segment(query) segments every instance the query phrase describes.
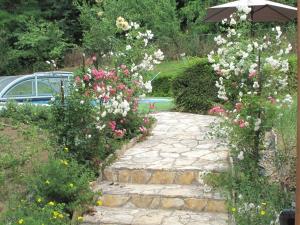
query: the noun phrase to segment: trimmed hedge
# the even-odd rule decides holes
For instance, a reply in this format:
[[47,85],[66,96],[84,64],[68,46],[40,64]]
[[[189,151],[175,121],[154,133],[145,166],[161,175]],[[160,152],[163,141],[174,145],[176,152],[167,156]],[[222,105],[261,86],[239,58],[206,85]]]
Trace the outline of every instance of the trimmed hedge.
[[174,78],[172,86],[174,97],[174,99],[177,109],[181,111],[192,112],[197,112],[205,113],[218,101],[217,96],[217,88],[215,87],[215,83],[218,77],[215,74],[210,64],[206,58],[198,59],[198,63],[185,70],[180,76]]
[[172,95],[172,88],[171,90],[172,84],[173,76],[162,76],[164,77],[159,77],[153,80],[152,82],[153,90],[151,94],[152,96],[157,97],[171,97]]
[[153,89],[151,95],[151,96],[158,97],[171,97],[173,96],[172,89],[172,85],[173,79],[180,75],[187,69],[196,64],[199,60],[199,58],[194,57],[183,59],[180,60],[168,61],[167,61],[157,66],[156,70],[155,68],[155,73],[161,72],[160,73],[152,82],[152,85]]

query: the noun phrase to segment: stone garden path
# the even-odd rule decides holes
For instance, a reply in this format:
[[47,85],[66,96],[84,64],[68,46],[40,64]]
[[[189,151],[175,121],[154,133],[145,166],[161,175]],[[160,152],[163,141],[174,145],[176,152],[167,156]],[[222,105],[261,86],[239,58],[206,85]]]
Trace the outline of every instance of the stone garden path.
[[155,115],[158,123],[148,138],[129,149],[114,163],[105,169],[104,174],[105,179],[96,185],[95,190],[101,190],[103,194],[101,198],[103,206],[95,207],[95,212],[84,217],[84,225],[200,225],[223,225],[228,224],[224,198],[219,194],[212,191],[204,184],[200,176],[205,171],[217,173],[227,168],[228,151],[223,147],[218,147],[217,140],[207,140],[204,135],[209,129],[209,124],[214,121],[214,117],[174,112],[162,112]]

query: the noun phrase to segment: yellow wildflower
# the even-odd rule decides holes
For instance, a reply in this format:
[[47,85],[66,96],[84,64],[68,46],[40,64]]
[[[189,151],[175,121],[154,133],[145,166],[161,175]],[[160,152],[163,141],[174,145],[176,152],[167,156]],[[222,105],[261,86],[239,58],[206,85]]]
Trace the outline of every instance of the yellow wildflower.
[[59,216],[59,212],[55,211],[53,211],[53,218],[57,218]]
[[60,160],[60,161],[63,165],[68,166],[68,161],[66,160]]
[[69,151],[68,147],[65,147],[64,150],[65,152],[69,152]]
[[70,188],[73,188],[74,186],[73,182],[72,184],[71,182],[69,185]]
[[268,204],[264,202],[263,201],[262,205],[265,206]]
[[47,180],[46,179],[45,184],[49,185],[51,183],[49,182],[51,181]]
[[19,219],[18,222],[18,224],[24,224],[24,219]]
[[63,214],[59,214],[58,217],[62,219],[63,218],[64,218]]
[[42,202],[42,198],[38,197],[40,198],[37,198],[37,202],[40,203]]
[[48,205],[53,206],[55,205],[55,203],[51,201],[48,203]]
[[262,215],[263,217],[266,213],[266,211],[262,210],[260,212],[261,217]]
[[233,207],[231,210],[232,212],[236,212],[236,208]]
[[104,203],[100,200],[97,201],[97,206],[102,206],[103,204]]
[[80,217],[77,217],[78,222],[79,221],[83,221],[83,217],[82,216],[78,216]]

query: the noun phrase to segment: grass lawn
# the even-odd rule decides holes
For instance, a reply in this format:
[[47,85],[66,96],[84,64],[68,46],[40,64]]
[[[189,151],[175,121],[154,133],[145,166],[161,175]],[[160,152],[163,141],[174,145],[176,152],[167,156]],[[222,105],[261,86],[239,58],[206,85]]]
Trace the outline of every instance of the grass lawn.
[[159,77],[166,76],[168,76],[175,77],[181,74],[189,67],[197,63],[198,62],[198,58],[194,58],[190,57],[192,58],[187,58],[179,60],[167,61],[165,61],[155,67],[154,72],[156,75],[159,71],[160,72]]

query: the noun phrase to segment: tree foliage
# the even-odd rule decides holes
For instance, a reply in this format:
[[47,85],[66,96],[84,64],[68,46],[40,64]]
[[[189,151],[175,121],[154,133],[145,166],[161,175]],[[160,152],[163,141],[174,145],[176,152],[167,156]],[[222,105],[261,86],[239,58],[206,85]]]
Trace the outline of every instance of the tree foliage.
[[[0,75],[22,73],[42,69],[40,66],[31,66],[34,64],[41,64],[45,57],[38,54],[36,46],[29,54],[29,45],[24,46],[24,38],[20,39],[24,34],[28,37],[28,34],[37,33],[37,30],[33,31],[29,26],[36,26],[30,21],[35,21],[42,24],[50,30],[55,28],[64,42],[82,46],[88,52],[108,52],[112,50],[112,40],[116,34],[115,21],[117,17],[121,16],[130,21],[136,21],[140,23],[142,27],[152,30],[156,35],[155,39],[157,43],[166,53],[168,57],[177,58],[183,51],[189,55],[197,55],[204,56],[213,45],[210,45],[213,33],[219,32],[214,23],[205,23],[203,20],[206,14],[207,7],[228,2],[231,0],[204,0],[200,2],[196,0],[126,0],[126,1],[114,0],[0,0],[0,47],[2,52],[0,66]],[[48,52],[47,57],[52,57],[55,51],[63,50],[61,46],[54,49],[48,49],[51,45],[44,49],[42,55]],[[57,41],[57,38],[49,32],[45,32],[48,41],[52,38],[51,43]],[[296,0],[278,0],[278,2],[291,5],[296,5]],[[45,36],[41,37],[35,42],[35,47]],[[37,48],[41,49],[46,46],[41,45]],[[63,57],[64,52],[62,51],[60,56]],[[23,57],[30,54],[30,58]],[[33,58],[33,54],[37,54]]]

